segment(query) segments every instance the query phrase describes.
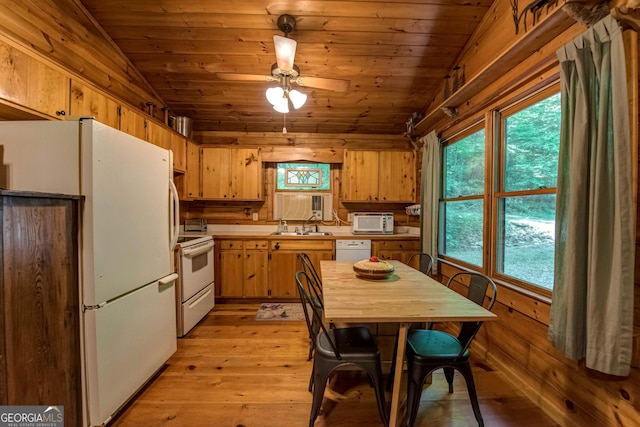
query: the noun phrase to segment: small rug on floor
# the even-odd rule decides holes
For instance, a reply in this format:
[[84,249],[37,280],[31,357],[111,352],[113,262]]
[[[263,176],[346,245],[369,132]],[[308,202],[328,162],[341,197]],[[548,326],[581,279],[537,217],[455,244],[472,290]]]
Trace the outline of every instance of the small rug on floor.
[[256,320],[299,321],[304,321],[304,312],[300,303],[262,303],[261,306],[256,314],[255,319]]

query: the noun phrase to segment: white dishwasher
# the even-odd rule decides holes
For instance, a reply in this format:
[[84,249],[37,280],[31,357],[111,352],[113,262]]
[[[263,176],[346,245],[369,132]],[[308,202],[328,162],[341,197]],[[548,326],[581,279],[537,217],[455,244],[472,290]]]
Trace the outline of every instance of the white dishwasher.
[[341,261],[357,261],[369,259],[371,255],[371,240],[362,240],[350,239],[348,240],[336,240],[336,260]]

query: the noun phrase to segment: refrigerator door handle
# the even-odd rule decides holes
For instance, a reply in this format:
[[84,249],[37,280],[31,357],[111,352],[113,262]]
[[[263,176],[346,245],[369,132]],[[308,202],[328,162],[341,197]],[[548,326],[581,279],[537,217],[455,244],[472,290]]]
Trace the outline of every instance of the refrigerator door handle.
[[177,280],[179,276],[178,275],[177,273],[172,273],[158,280],[160,286],[161,285],[166,285]]
[[180,228],[179,223],[180,220],[179,215],[179,197],[177,189],[173,181],[170,178],[169,182],[170,186],[170,190],[172,197],[172,205],[170,211],[170,219],[172,230],[172,237],[170,243],[170,251],[174,250],[178,240]]

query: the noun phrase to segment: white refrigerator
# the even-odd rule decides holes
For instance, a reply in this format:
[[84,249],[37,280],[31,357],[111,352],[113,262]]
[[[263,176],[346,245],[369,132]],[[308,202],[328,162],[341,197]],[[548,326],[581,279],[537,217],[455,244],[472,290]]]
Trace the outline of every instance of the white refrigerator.
[[90,119],[76,121],[38,121],[0,122],[0,187],[17,190],[84,195],[81,216],[80,257],[83,330],[83,382],[85,402],[85,425],[96,426],[105,424],[167,360],[176,350],[176,325],[173,253],[178,234],[178,198],[172,180],[172,153]]

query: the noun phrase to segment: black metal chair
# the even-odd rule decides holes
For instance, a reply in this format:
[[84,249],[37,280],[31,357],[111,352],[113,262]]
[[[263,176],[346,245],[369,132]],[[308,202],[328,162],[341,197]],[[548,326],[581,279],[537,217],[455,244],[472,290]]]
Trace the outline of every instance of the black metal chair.
[[[321,407],[327,382],[332,373],[339,368],[346,365],[355,365],[366,372],[375,391],[379,413],[385,425],[388,425],[389,419],[386,408],[380,354],[377,344],[374,338],[366,327],[335,328],[327,330],[322,322],[322,309],[315,305],[306,289],[306,284],[310,279],[304,271],[297,271],[296,280],[310,337],[316,341],[310,384],[313,395],[309,426],[313,426]],[[320,327],[316,332],[314,328],[314,319]]]
[[[427,253],[419,252],[411,255],[407,262],[407,265],[411,266],[414,259],[418,258],[419,261],[418,268],[419,271],[426,275],[431,275],[434,262],[434,257]],[[398,335],[396,332],[394,349],[392,358],[391,375],[386,387],[386,391],[391,391],[392,381],[392,377],[394,373],[395,369],[395,360],[397,355]],[[412,326],[432,328],[432,323],[425,324],[416,324]]]
[[[484,426],[480,410],[469,357],[469,347],[483,323],[479,321],[463,322],[457,337],[442,331],[427,329],[417,329],[409,330],[407,338],[406,354],[408,369],[407,409],[407,426],[412,427],[415,422],[421,396],[423,383],[428,375],[439,368],[443,368],[446,379],[449,385],[449,393],[453,393],[453,384],[454,370],[458,370],[464,377],[476,420],[479,426]],[[479,273],[473,272],[461,272],[452,276],[447,283],[447,288],[455,281],[468,277],[469,285],[467,298],[479,305],[483,305],[488,287],[492,289],[486,309],[491,310],[496,300],[497,288],[494,282],[489,278]]]
[[433,266],[435,262],[433,256],[427,253],[420,252],[412,255],[411,256],[406,264],[411,265],[414,258],[419,258],[419,266],[418,270],[427,275],[431,275]]
[[[322,294],[322,284],[318,274],[310,259],[306,253],[300,253],[299,256],[303,271],[307,274],[304,278],[304,284],[310,297],[315,305],[317,305],[322,310],[324,306]],[[310,339],[308,358],[307,360],[311,360],[315,346],[315,341]],[[312,325],[316,331],[319,329],[317,322],[314,317],[312,320]]]

